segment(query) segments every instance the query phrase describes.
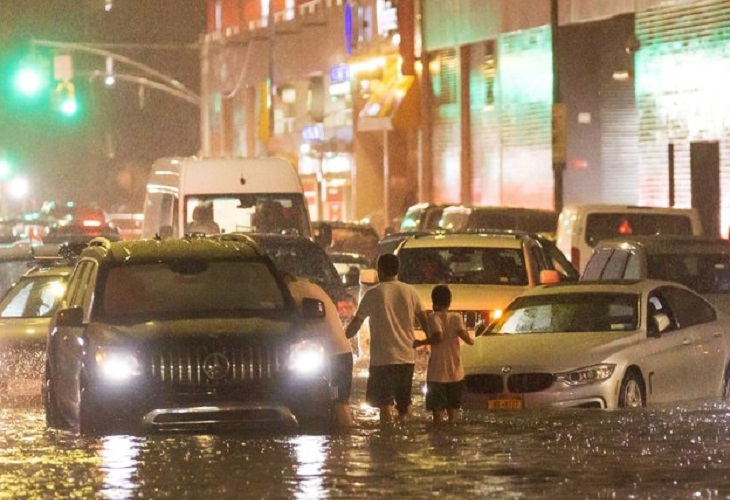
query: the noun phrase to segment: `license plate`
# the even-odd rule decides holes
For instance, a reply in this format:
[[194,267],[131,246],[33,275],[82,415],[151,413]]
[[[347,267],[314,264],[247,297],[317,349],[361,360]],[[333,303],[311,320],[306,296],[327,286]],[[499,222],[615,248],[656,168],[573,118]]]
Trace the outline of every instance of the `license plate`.
[[9,379],[7,386],[7,394],[10,396],[33,396],[40,395],[41,391],[41,381],[38,379],[31,379],[21,378],[19,379]]
[[487,400],[487,410],[519,410],[523,408],[523,401],[521,397],[515,396],[502,396],[498,398]]

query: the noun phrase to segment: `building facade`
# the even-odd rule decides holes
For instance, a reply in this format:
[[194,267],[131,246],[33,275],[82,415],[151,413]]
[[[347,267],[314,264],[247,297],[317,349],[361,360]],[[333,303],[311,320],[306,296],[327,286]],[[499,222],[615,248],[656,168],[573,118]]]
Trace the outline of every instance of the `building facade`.
[[203,154],[215,156],[284,155],[296,162],[309,195],[313,219],[346,219],[375,216],[381,229],[410,204],[420,201],[554,208],[567,203],[619,203],[665,206],[703,205],[710,231],[726,234],[730,218],[730,198],[724,196],[730,183],[727,118],[730,106],[723,90],[729,76],[730,0],[618,0],[610,2],[583,0],[250,0],[211,0],[203,53]]

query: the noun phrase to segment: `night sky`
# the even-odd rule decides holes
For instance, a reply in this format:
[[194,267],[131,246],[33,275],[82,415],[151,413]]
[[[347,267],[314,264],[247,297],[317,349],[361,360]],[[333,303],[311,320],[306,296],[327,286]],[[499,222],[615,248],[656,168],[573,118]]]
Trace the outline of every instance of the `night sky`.
[[[50,95],[31,103],[20,99],[12,92],[11,77],[19,60],[31,50],[30,39],[64,42],[114,44],[103,49],[125,56],[178,80],[195,93],[200,93],[200,52],[197,44],[205,28],[206,0],[114,0],[112,12],[104,12],[104,0],[0,0],[0,153],[4,150],[15,166],[31,180],[33,192],[25,208],[32,208],[47,199],[72,200],[85,203],[96,203],[110,211],[125,209],[140,210],[146,171],[154,159],[163,156],[196,154],[200,146],[199,107],[156,89],[146,88],[141,97],[139,84],[119,81],[112,87],[106,87],[100,78],[92,79],[88,73],[106,69],[105,58],[73,51],[74,81],[80,104],[80,114],[72,120],[64,119],[50,108]],[[117,63],[114,71],[125,74],[141,76],[139,70]],[[37,49],[39,55],[49,60],[51,68],[54,53],[46,49]]]

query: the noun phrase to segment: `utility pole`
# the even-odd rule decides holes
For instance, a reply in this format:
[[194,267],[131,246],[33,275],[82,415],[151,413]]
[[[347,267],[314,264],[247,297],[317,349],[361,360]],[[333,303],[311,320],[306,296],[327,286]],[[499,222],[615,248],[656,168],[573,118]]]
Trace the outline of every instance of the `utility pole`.
[[563,187],[564,171],[566,167],[567,137],[567,111],[561,95],[560,86],[559,31],[558,0],[551,0],[551,26],[552,48],[553,78],[553,99],[551,127],[552,131],[552,163],[554,182],[554,209],[559,212],[563,209]]

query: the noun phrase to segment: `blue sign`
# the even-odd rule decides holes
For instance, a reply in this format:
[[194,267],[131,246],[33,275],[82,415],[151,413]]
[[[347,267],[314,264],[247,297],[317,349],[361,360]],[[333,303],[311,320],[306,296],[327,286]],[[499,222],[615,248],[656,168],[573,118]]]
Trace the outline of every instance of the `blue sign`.
[[330,84],[336,84],[350,81],[350,69],[349,65],[345,64],[341,64],[330,69]]
[[346,54],[351,57],[352,53],[352,39],[353,35],[352,14],[352,6],[348,1],[345,5],[344,14],[345,15],[344,22],[345,37],[346,49]]
[[314,124],[312,125],[307,125],[302,128],[302,139],[305,141],[320,141],[324,140],[324,129],[323,124]]

